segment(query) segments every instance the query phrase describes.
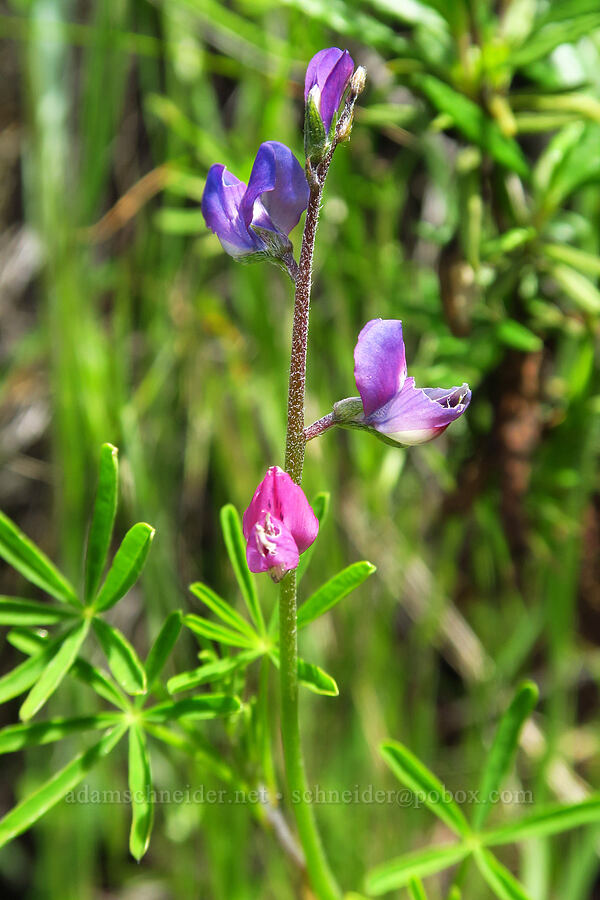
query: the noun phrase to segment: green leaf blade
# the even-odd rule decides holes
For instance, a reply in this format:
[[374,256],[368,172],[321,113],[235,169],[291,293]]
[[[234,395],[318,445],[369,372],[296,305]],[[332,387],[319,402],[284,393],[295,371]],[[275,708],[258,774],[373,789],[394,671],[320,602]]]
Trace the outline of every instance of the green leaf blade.
[[0,512],[0,556],[29,581],[55,598],[74,605],[80,605],[73,587],[46,556],[4,513]]
[[436,108],[441,112],[451,116],[455,127],[459,130],[472,142],[487,152],[501,165],[524,178],[529,178],[529,166],[517,142],[503,134],[497,122],[491,118],[473,101],[433,75],[415,75],[415,82]]
[[156,530],[146,523],[136,523],[126,534],[114,558],[103,585],[93,605],[97,611],[104,611],[116,604],[130,589],[136,582],[144,566]]
[[237,670],[246,666],[263,654],[260,650],[243,652],[230,657],[225,657],[214,662],[205,664],[195,669],[179,673],[167,681],[167,690],[172,694],[193,689],[201,685],[224,679]]
[[97,743],[77,757],[33,793],[7,813],[0,821],[0,848],[31,827],[35,822],[55,805],[81,782],[91,768],[110,753],[127,730],[124,724],[113,729]]
[[63,636],[58,650],[47,665],[20,708],[19,716],[24,722],[33,717],[47,701],[57,688],[71,667],[87,635],[89,628],[89,622],[85,620]]
[[496,896],[501,900],[531,900],[531,896],[527,893],[525,889],[503,865],[488,851],[484,849],[477,849],[474,854],[477,865],[483,877]]
[[566,831],[581,826],[600,822],[600,794],[596,794],[579,803],[562,805],[558,804],[543,808],[526,817],[487,832],[483,832],[480,836],[482,843],[487,846],[495,846],[522,841],[535,837],[543,837]]
[[167,721],[184,719],[195,720],[212,719],[221,716],[227,716],[237,712],[241,709],[241,703],[238,698],[229,694],[216,694],[206,694],[177,701],[167,701],[150,708],[144,712],[144,719],[153,723],[162,723]]
[[254,630],[230,604],[218,595],[210,588],[206,585],[200,582],[195,582],[188,588],[192,593],[230,628],[234,629],[251,641],[254,642],[257,636]]
[[87,544],[85,568],[85,602],[89,603],[96,593],[105,564],[111,541],[118,500],[118,449],[106,442],[101,449],[97,490],[92,519]]
[[96,618],[93,622],[93,627],[104,652],[110,669],[118,684],[130,695],[145,694],[147,687],[145,671],[134,649],[121,632],[100,619]]
[[[319,492],[314,499],[311,504],[314,513],[319,523],[319,533],[328,515],[330,504],[330,492]],[[296,571],[296,581],[298,586],[307,569],[317,546],[317,541],[314,541],[311,545],[300,557],[299,564]]]
[[7,626],[34,626],[63,623],[77,614],[75,610],[64,606],[60,607],[47,603],[16,597],[0,596],[0,625]]
[[68,718],[60,717],[49,719],[43,722],[25,723],[7,726],[0,730],[0,754],[16,752],[31,746],[37,746],[62,740],[73,734],[88,730],[105,729],[110,726],[115,725],[121,717],[119,713],[100,713],[92,716],[83,716]]
[[129,846],[132,856],[139,862],[146,852],[149,845],[153,822],[152,783],[150,762],[144,732],[138,727],[133,724],[129,731],[128,780],[131,797],[131,806],[132,818],[130,831]]
[[23,693],[31,687],[45,669],[55,654],[62,638],[58,637],[41,645],[40,649],[5,675],[0,680],[0,703],[3,703]]
[[265,635],[265,624],[257,593],[254,579],[248,567],[246,559],[246,544],[239,515],[235,507],[227,503],[220,511],[220,518],[222,531],[228,555],[243,597],[253,622],[260,634]]
[[192,631],[200,636],[217,642],[225,645],[249,649],[255,647],[256,642],[248,637],[238,632],[215,623],[194,614],[188,614],[183,617],[183,624]]
[[533,682],[527,681],[519,687],[510,705],[500,721],[483,773],[479,792],[480,802],[476,807],[473,823],[474,830],[481,830],[491,808],[491,796],[497,791],[512,765],[517,749],[520,734],[524,724],[536,705],[539,694],[537,687]]
[[323,585],[298,608],[297,623],[299,629],[304,627],[329,610],[359,586],[372,574],[376,571],[376,567],[367,561],[361,561],[350,565],[334,576]]
[[383,864],[368,873],[366,881],[366,891],[369,895],[378,896],[408,885],[416,878],[421,878],[436,874],[460,862],[472,852],[468,846],[461,844],[450,844],[431,847],[408,854]]
[[177,610],[169,614],[148,654],[145,664],[145,668],[148,688],[152,686],[160,674],[176,642],[182,628],[182,611]]
[[381,745],[380,752],[384,760],[399,780],[417,795],[419,799],[453,831],[461,836],[466,837],[470,835],[470,828],[462,812],[444,786],[435,775],[428,770],[426,766],[403,745],[395,741],[386,741]]

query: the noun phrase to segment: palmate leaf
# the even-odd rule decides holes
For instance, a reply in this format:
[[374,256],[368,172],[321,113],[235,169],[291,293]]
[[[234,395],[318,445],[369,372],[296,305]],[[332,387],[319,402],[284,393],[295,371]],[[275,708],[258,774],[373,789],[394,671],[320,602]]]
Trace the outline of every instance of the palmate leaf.
[[264,653],[259,650],[242,652],[230,657],[225,657],[214,662],[207,663],[193,670],[186,671],[173,676],[167,683],[167,690],[173,694],[192,689],[203,684],[221,680],[227,677],[235,671],[248,665]]
[[28,829],[43,815],[79,784],[93,766],[110,753],[122,737],[127,729],[127,725],[120,725],[111,730],[100,741],[78,756],[35,791],[6,814],[0,821],[0,847]]
[[44,669],[19,710],[19,716],[24,722],[36,714],[54,692],[72,665],[89,631],[89,620],[84,620],[70,631],[63,635],[57,651]]
[[485,880],[499,900],[531,900],[530,896],[525,889],[503,865],[488,851],[484,849],[477,849],[474,854],[477,865]]
[[443,821],[453,831],[462,836],[470,836],[471,830],[462,812],[442,783],[427,768],[420,760],[399,742],[387,741],[381,745],[380,752],[385,761],[399,780],[413,791],[423,803]]
[[79,604],[74,588],[44,554],[4,513],[0,512],[0,556],[21,574],[30,582],[56,598],[75,605]]
[[95,715],[66,718],[59,717],[40,722],[28,723],[7,726],[0,730],[0,754],[15,752],[27,747],[41,745],[62,740],[72,734],[88,730],[104,730],[111,726],[116,725],[122,717],[122,713],[103,712]]
[[492,156],[498,163],[526,179],[529,175],[529,168],[525,158],[517,142],[503,134],[497,122],[488,116],[479,105],[444,82],[429,74],[414,76],[416,85],[439,111],[451,116],[454,126],[470,140]]
[[207,694],[176,701],[166,701],[144,711],[144,719],[153,723],[160,723],[173,720],[188,719],[210,719],[235,713],[241,709],[241,703],[238,698],[228,694],[218,694]]
[[369,562],[363,561],[352,564],[330,579],[299,607],[297,615],[298,629],[302,628],[326,612],[338,603],[367,579],[377,568]]
[[239,515],[234,505],[228,504],[220,510],[220,518],[222,531],[228,555],[243,597],[253,622],[260,634],[265,634],[265,624],[256,589],[254,578],[248,567],[246,559],[246,543],[244,539]]
[[148,688],[149,690],[160,674],[176,642],[182,627],[182,612],[178,610],[169,614],[166,619],[148,654],[145,665]]
[[117,683],[129,694],[135,695],[145,693],[147,685],[145,671],[134,649],[122,633],[99,618],[94,618],[93,627],[104,652],[110,669]]
[[144,566],[156,530],[146,523],[136,523],[126,534],[114,558],[102,587],[93,604],[96,611],[103,611],[108,609],[116,603],[127,593],[137,580]]
[[53,624],[64,622],[77,615],[76,610],[66,606],[57,606],[47,603],[16,597],[0,596],[0,625],[9,626],[35,626]]
[[378,896],[408,885],[412,880],[429,876],[435,874],[460,862],[471,853],[471,848],[464,844],[448,844],[426,848],[403,856],[380,865],[368,873],[365,886],[366,892],[373,896]]
[[563,832],[584,825],[594,823],[600,823],[600,794],[596,794],[579,803],[571,804],[554,804],[541,809],[528,816],[486,832],[480,835],[481,843],[487,846],[494,846],[519,842],[535,837],[541,837]]
[[153,821],[152,784],[150,763],[144,733],[138,726],[132,725],[129,730],[128,779],[128,783],[131,794],[131,807],[132,817],[129,842],[130,853],[138,862],[145,853],[149,844]]
[[473,823],[473,828],[480,831],[491,808],[491,796],[499,787],[511,768],[514,760],[522,727],[534,708],[539,694],[537,687],[533,682],[528,681],[523,683],[518,689],[509,707],[501,719],[490,751],[488,755],[482,776],[479,793],[480,801],[476,808]]
[[110,546],[118,499],[118,449],[106,442],[101,449],[98,483],[93,515],[87,543],[85,570],[85,602],[90,602],[97,590]]

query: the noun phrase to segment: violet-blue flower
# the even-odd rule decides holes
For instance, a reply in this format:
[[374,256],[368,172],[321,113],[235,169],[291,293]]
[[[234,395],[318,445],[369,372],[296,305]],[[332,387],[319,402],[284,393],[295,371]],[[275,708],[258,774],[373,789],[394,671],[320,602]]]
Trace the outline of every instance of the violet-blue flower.
[[340,402],[334,406],[334,419],[340,424],[369,429],[387,443],[409,445],[424,443],[440,435],[449,425],[463,414],[470,403],[471,392],[467,384],[450,388],[416,388],[414,378],[408,377],[401,320],[374,319],[367,323],[360,333],[354,353],[356,380],[363,412],[357,414],[358,398]]
[[306,72],[304,97],[305,103],[309,103],[309,95],[322,120],[326,134],[328,134],[335,116],[349,83],[354,70],[354,63],[348,51],[333,47],[319,51],[310,61]]
[[304,170],[290,149],[277,141],[269,141],[260,145],[247,186],[221,164],[214,164],[209,170],[202,199],[201,209],[208,227],[217,235],[224,250],[239,261],[252,261],[267,257],[274,261],[286,260],[293,250],[288,235],[308,205],[309,189]]
[[301,487],[294,483],[290,476],[279,467],[270,467],[256,490],[249,506],[243,515],[243,533],[247,543],[247,562],[252,573],[269,572],[274,581],[279,581],[286,572],[298,566],[299,557],[316,539],[319,527],[318,521]]

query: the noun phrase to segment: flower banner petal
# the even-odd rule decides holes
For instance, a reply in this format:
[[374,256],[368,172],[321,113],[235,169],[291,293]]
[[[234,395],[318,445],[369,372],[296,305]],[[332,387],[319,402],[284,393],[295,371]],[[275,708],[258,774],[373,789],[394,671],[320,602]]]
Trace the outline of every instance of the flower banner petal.
[[376,411],[391,401],[403,386],[407,372],[401,320],[374,319],[367,323],[360,333],[354,353],[355,365],[354,371],[357,385],[363,404],[365,416],[369,417]]

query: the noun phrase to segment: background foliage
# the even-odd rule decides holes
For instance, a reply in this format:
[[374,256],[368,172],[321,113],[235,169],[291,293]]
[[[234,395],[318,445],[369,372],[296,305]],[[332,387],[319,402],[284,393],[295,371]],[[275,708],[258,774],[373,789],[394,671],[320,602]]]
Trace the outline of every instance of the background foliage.
[[[413,375],[424,385],[471,384],[474,398],[468,414],[434,444],[403,452],[340,430],[309,445],[304,487],[309,497],[330,489],[333,505],[306,578],[307,593],[353,559],[371,559],[378,573],[302,638],[301,651],[325,666],[342,688],[338,699],[306,694],[303,711],[311,779],[326,789],[396,787],[375,750],[390,735],[413,749],[452,790],[476,788],[494,722],[524,675],[538,682],[542,701],[525,732],[510,789],[531,788],[536,801],[580,799],[599,781],[597,716],[600,502],[598,493],[600,257],[600,17],[597,2],[320,0],[189,0],[77,3],[60,0],[13,0],[0,14],[0,422],[0,504],[77,585],[102,441],[120,446],[122,496],[115,533],[119,540],[135,518],[152,523],[157,531],[141,583],[114,609],[112,618],[143,656],[168,612],[200,610],[186,585],[199,579],[233,598],[235,589],[218,523],[218,508],[229,501],[242,510],[268,464],[282,463],[291,308],[291,287],[273,266],[235,266],[204,227],[198,207],[207,167],[219,160],[245,179],[260,141],[282,139],[301,156],[302,81],[305,64],[321,46],[347,46],[370,75],[350,144],[338,150],[328,182],[317,249],[308,385],[311,420],[354,391],[352,351],[359,328],[373,316],[402,318]],[[0,851],[3,896],[83,900],[101,895],[129,897],[292,898],[296,887],[276,844],[242,804],[159,804],[151,849],[140,868],[127,855],[128,810],[63,803],[23,839]],[[334,868],[356,887],[370,865],[443,838],[445,830],[423,809],[363,803],[322,805],[318,811]],[[562,838],[539,838],[500,855],[536,898],[590,899],[599,870],[597,827]],[[69,741],[3,759],[2,805],[7,808],[74,756]],[[158,788],[217,783],[202,768],[157,751],[152,761]],[[89,712],[83,691],[68,679],[49,704],[53,715]],[[126,786],[124,756],[117,753],[90,775],[90,787]],[[465,897],[488,897],[476,869],[467,873]],[[192,641],[177,644],[178,670],[194,666]],[[8,569],[1,574],[4,594],[20,594],[23,582]],[[5,643],[3,672],[22,657]],[[2,708],[6,723],[16,721],[18,700]],[[262,604],[269,610],[274,589],[261,582]],[[522,813],[511,807],[491,811],[492,820]],[[442,883],[431,882],[431,897],[442,897]]]

